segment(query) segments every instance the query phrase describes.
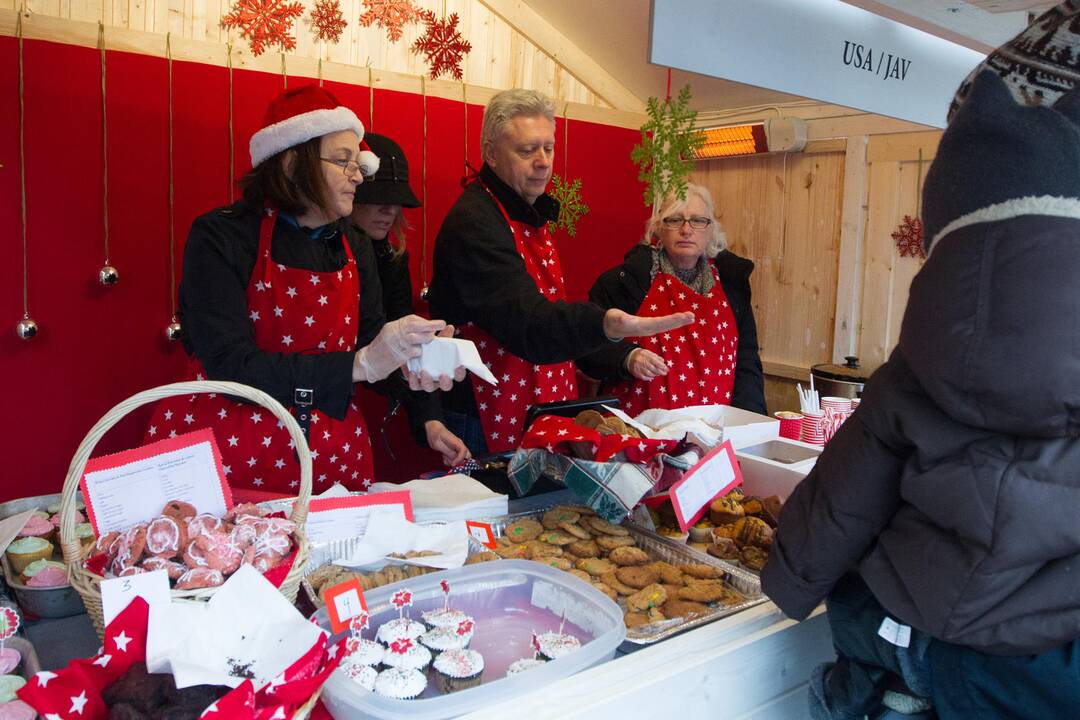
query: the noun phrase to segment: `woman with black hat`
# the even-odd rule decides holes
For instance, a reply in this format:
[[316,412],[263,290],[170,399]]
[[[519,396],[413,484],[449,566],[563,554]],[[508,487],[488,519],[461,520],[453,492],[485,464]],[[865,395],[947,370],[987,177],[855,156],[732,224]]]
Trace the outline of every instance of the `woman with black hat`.
[[350,221],[371,239],[377,262],[378,270],[383,290],[383,305],[388,321],[413,314],[413,307],[408,255],[405,243],[405,232],[410,227],[402,212],[402,208],[418,208],[421,204],[408,183],[408,163],[400,146],[389,138],[379,134],[367,133],[364,141],[379,159],[379,170],[357,187]]

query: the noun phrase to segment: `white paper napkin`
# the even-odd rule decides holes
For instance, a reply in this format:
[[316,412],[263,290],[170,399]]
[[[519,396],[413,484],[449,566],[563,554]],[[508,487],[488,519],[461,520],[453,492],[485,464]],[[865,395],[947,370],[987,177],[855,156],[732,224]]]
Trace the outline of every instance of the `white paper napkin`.
[[443,338],[437,337],[423,346],[420,357],[409,359],[407,365],[410,371],[417,373],[426,370],[434,379],[442,375],[453,376],[457,367],[464,367],[492,385],[498,385],[498,380],[484,364],[474,344],[468,340],[456,338]]
[[692,440],[705,447],[711,447],[723,440],[724,418],[722,407],[717,405],[687,407],[675,410],[664,410],[658,409],[646,410],[635,418],[631,418],[619,409],[604,405],[604,409],[612,413],[639,431],[646,437],[656,439],[671,439],[680,440],[689,435]]
[[378,561],[393,553],[403,554],[412,551],[434,551],[439,554],[404,560],[397,559],[393,561],[442,569],[462,567],[468,557],[469,537],[464,521],[460,521],[443,524],[417,525],[390,513],[372,512],[365,536],[349,557],[334,560],[335,564],[351,567],[362,567]]
[[239,686],[245,678],[236,676],[237,669],[246,668],[258,689],[278,676],[313,646],[324,631],[306,620],[276,588],[251,566],[244,565],[205,603],[177,601],[162,605],[150,605],[147,663],[149,672],[172,672],[178,688],[201,684]]

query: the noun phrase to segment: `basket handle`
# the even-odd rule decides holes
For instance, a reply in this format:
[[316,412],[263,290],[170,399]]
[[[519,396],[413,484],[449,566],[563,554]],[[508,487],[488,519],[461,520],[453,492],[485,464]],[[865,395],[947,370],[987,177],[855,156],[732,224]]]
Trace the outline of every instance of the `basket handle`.
[[81,546],[75,533],[76,494],[87,463],[96,445],[107,432],[126,415],[137,408],[174,396],[217,393],[241,397],[262,406],[272,412],[284,425],[294,443],[300,465],[300,480],[298,496],[292,507],[290,519],[300,527],[306,520],[312,485],[312,462],[310,450],[303,432],[292,414],[280,403],[265,392],[243,384],[232,382],[203,380],[168,384],[142,391],[115,405],[89,431],[74,454],[65,479],[61,497],[60,518],[61,546],[65,563],[70,566],[81,560]]

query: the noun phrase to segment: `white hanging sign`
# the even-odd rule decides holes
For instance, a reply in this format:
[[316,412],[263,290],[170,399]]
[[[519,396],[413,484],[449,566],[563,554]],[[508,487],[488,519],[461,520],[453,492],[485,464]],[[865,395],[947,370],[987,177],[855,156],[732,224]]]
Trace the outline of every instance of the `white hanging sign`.
[[936,127],[945,127],[948,105],[961,82],[985,56],[974,50],[838,0],[667,0],[653,0],[650,62]]

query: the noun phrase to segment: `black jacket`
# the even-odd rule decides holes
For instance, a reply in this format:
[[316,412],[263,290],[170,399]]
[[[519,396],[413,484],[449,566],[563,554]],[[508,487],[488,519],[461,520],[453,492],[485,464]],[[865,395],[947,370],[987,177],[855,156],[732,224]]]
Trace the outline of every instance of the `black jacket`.
[[[762,414],[766,413],[762,366],[760,361],[755,319],[753,313],[749,279],[754,267],[753,262],[725,250],[712,260],[735,317],[739,335],[739,339],[731,406]],[[604,308],[617,308],[632,314],[637,312],[651,285],[652,249],[639,243],[627,253],[622,264],[603,273],[590,290],[589,299]],[[590,377],[608,381],[631,380],[624,364],[627,355],[638,346],[620,341],[578,360],[578,367]]]
[[[485,164],[480,172],[480,181],[469,185],[451,208],[437,235],[434,252],[433,275],[428,296],[431,316],[459,326],[471,321],[497,339],[510,352],[536,365],[574,360],[609,343],[603,331],[603,309],[592,303],[550,302],[538,290],[516,248],[512,232],[485,185],[499,198],[511,219],[539,228],[558,216],[558,203],[545,194],[529,205]],[[470,383],[458,383],[449,394],[449,408],[475,416],[475,404]]]
[[[391,245],[387,239],[379,240],[371,240],[382,289],[383,306],[387,321],[394,320],[414,313],[409,264],[409,256],[407,251],[395,256]],[[357,232],[363,232],[358,227]]]
[[[880,603],[898,619],[940,640],[996,654],[1034,654],[1080,638],[1080,289],[1080,182],[1080,111],[1069,117],[1048,108],[1018,107],[995,73],[981,74],[942,138],[925,187],[938,201],[927,263],[913,280],[897,349],[866,385],[862,403],[825,449],[814,469],[795,489],[785,505],[762,581],[765,592],[789,615],[804,618],[846,572],[857,570]],[[1011,198],[1002,198],[1000,183],[985,184],[978,174],[962,180],[946,167],[983,162],[982,156],[1012,146],[1012,156],[1049,141],[1063,158],[1060,176],[1073,179],[1053,189],[1056,195],[1028,196],[1028,187],[1044,187],[1045,162],[1018,163],[1000,169],[1014,182]],[[982,206],[971,197],[988,190],[997,194]],[[1022,180],[1025,173],[1040,178],[1033,184]]]
[[[314,407],[337,420],[344,417],[354,393],[352,374],[354,350],[371,342],[385,323],[381,287],[371,243],[341,223],[338,228],[315,239],[282,217],[276,222],[271,242],[272,261],[317,272],[327,272],[342,268],[346,261],[340,233],[345,231],[359,272],[361,310],[355,347],[348,351],[311,354],[266,352],[256,347],[254,329],[248,315],[246,290],[256,261],[261,212],[242,201],[195,218],[185,248],[183,274],[179,290],[178,312],[184,330],[183,341],[186,352],[197,357],[211,379],[237,381],[263,390],[287,407],[292,406],[295,388],[314,388]],[[409,412],[415,434],[422,438],[421,427],[426,420],[442,419],[438,400],[425,393],[411,392],[399,372],[372,386],[380,393],[401,401]]]

